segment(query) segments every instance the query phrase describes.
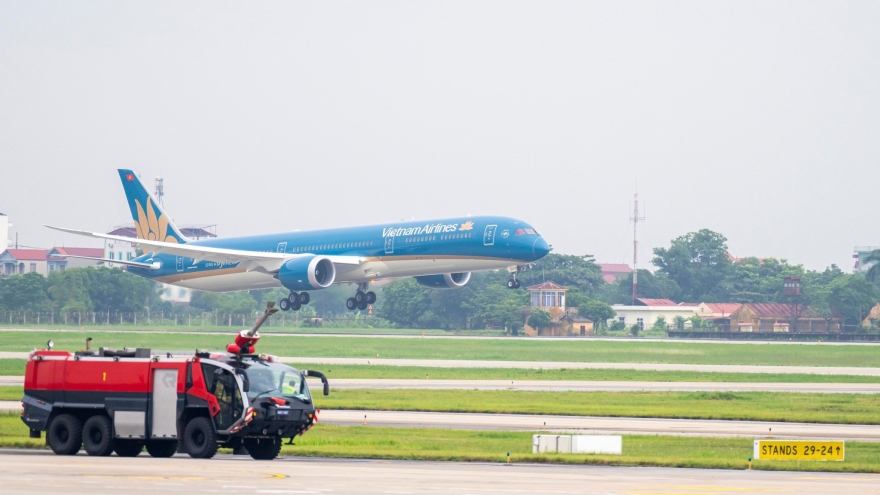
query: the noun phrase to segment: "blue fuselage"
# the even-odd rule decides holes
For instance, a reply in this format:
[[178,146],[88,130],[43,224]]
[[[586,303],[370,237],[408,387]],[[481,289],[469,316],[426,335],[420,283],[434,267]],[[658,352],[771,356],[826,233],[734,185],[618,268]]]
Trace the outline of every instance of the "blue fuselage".
[[[192,241],[190,245],[250,251],[286,253],[292,256],[303,255],[341,256],[360,258],[358,264],[338,265],[335,283],[367,282],[377,279],[465,272],[497,269],[529,263],[545,256],[550,249],[546,241],[526,222],[508,217],[479,216],[428,221],[403,222],[380,225]],[[128,267],[130,272],[162,282],[203,290],[224,291],[275,287],[281,284],[272,274],[244,266],[239,262],[198,261],[187,257],[148,253],[135,260],[148,263],[158,263],[162,266],[157,270]]]

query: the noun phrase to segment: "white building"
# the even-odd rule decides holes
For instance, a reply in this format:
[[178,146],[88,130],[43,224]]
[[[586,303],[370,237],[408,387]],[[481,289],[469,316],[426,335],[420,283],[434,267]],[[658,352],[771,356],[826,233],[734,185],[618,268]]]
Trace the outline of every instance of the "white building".
[[667,325],[672,325],[676,317],[680,316],[687,319],[693,317],[696,313],[697,305],[676,305],[671,305],[613,305],[612,308],[616,313],[615,319],[607,321],[609,325],[615,321],[621,322],[628,327],[637,324],[643,329],[647,329],[652,327],[659,317],[663,317]]
[[9,227],[13,226],[9,222],[8,216],[0,212],[0,254],[8,249],[10,241],[9,236]]

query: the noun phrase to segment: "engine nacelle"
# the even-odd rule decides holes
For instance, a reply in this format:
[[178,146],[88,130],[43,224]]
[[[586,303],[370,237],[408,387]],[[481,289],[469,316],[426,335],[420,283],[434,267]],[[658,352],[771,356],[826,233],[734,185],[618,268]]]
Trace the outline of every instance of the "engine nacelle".
[[418,283],[423,286],[434,289],[449,289],[460,288],[467,284],[470,278],[471,274],[470,272],[465,272],[463,273],[452,273],[437,275],[415,277]]
[[286,262],[279,271],[277,277],[283,286],[293,291],[312,290],[328,288],[334,281],[336,273],[335,266],[330,259],[320,256],[311,256],[295,258]]

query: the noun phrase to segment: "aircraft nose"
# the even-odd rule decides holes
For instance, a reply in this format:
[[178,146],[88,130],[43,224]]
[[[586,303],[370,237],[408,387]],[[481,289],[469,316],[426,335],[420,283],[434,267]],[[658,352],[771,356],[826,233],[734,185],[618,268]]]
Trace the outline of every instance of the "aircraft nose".
[[533,243],[533,253],[537,258],[541,258],[545,256],[550,252],[550,248],[548,244],[543,237],[539,236]]

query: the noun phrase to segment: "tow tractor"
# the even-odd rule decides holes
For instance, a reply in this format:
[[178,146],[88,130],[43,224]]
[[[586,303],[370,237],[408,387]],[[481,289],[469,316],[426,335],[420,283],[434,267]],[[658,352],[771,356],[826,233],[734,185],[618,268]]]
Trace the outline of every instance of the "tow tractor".
[[114,452],[119,456],[136,457],[145,448],[152,457],[170,457],[180,450],[195,458],[212,458],[220,447],[244,449],[255,459],[272,460],[279,454],[284,439],[302,435],[319,420],[305,377],[314,376],[323,381],[323,395],[329,395],[329,383],[323,373],[307,370],[300,371],[281,363],[273,356],[256,353],[255,346],[260,338],[258,329],[278,309],[270,302],[253,327],[240,332],[224,352],[196,351],[192,352],[156,351],[142,348],[117,350],[108,348],[71,352],[54,350],[50,340],[46,349],[31,351],[26,367],[22,420],[29,427],[31,438],[39,438],[45,430],[47,444],[58,455],[75,455],[82,447],[89,455],[106,456]]

